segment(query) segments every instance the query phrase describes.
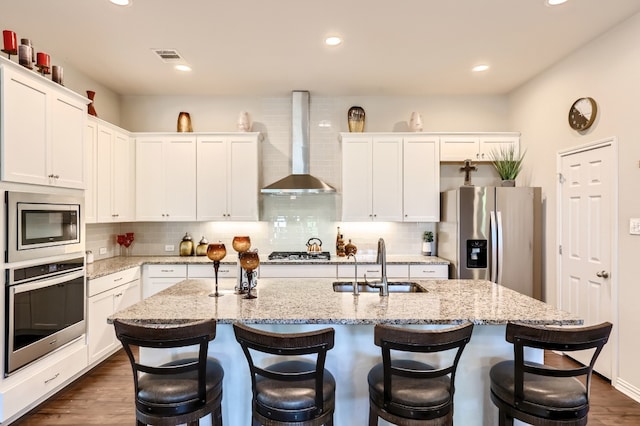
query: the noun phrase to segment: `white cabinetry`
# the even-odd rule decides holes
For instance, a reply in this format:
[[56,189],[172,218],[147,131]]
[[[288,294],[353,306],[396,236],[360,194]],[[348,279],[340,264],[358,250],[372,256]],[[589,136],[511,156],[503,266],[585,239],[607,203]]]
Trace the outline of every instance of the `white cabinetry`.
[[448,270],[449,266],[445,264],[413,264],[409,266],[409,275],[411,279],[448,279]]
[[312,265],[308,264],[300,265],[261,264],[259,268],[259,277],[262,278],[336,278],[336,265],[326,264]]
[[[102,223],[132,221],[134,220],[134,193],[133,189],[134,165],[134,145],[128,133],[124,130],[94,117],[89,117],[87,128],[87,141],[86,148],[92,152],[92,157],[86,156],[86,168],[88,172],[88,183],[85,198],[87,213],[87,223],[98,222]],[[92,210],[96,211],[93,217],[89,214]]]
[[84,209],[85,223],[97,223],[97,164],[97,130],[98,124],[95,120],[88,119],[86,128],[84,156],[85,178],[86,187],[85,192],[85,200]]
[[[367,280],[376,280],[381,279],[382,273],[382,266],[379,264],[365,264],[367,263],[357,265],[358,280],[362,280],[366,277]],[[409,269],[407,264],[387,264],[387,279],[397,279],[401,278],[406,279],[409,277]],[[355,276],[355,266],[352,264],[346,264],[344,265],[338,265],[338,278],[354,281]]]
[[143,265],[143,298],[147,298],[156,293],[170,287],[187,278],[187,265],[182,265],[169,264],[165,265]]
[[[213,266],[213,262],[206,264],[199,264],[187,265],[187,276],[189,279],[210,278],[215,278],[215,272]],[[237,276],[238,264],[226,264],[222,263],[219,267],[218,274],[218,278],[236,278]]]
[[246,133],[244,134],[220,134],[198,135],[197,140],[197,220],[218,220],[251,221],[258,220],[259,164],[259,133]]
[[356,134],[344,132],[341,136],[342,142],[342,203],[343,209],[342,220],[347,221],[380,221],[435,222],[439,220],[440,169],[439,136],[430,134],[412,134],[394,133],[387,134],[369,133]]
[[402,182],[403,140],[402,136],[390,134],[350,134],[344,133],[342,137],[342,221],[402,221]]
[[467,159],[474,161],[491,161],[491,151],[498,151],[502,148],[514,147],[516,154],[519,152],[519,133],[487,133],[485,134],[444,134],[440,136],[440,161],[463,161]]
[[1,120],[3,124],[0,128],[2,145],[2,180],[15,182],[83,189],[85,184],[84,169],[84,145],[87,99],[28,70],[2,58],[0,62],[1,82],[0,92],[2,97]]
[[87,350],[84,339],[80,339],[42,359],[29,365],[10,376],[3,379],[0,388],[0,423],[4,424],[9,419],[24,413],[51,396],[73,381],[87,366]]
[[137,135],[136,140],[136,218],[140,221],[196,221],[196,137],[192,135],[161,134],[159,135]]
[[407,222],[438,222],[440,218],[440,196],[439,137],[417,134],[413,136],[404,136],[403,147],[403,220]]
[[88,325],[87,329],[88,359],[89,365],[95,364],[104,359],[121,347],[115,335],[113,326],[107,323],[107,318],[114,313],[136,303],[141,300],[140,275],[140,268],[136,267],[88,281],[88,294],[87,311]]

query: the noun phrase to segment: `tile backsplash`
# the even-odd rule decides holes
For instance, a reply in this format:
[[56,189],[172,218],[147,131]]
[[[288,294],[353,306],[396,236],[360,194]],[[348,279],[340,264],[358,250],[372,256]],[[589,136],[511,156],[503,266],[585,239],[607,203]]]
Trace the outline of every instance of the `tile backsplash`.
[[[102,259],[120,255],[119,247],[115,241],[118,233],[135,232],[135,240],[130,249],[130,254],[139,256],[158,255],[178,255],[179,244],[186,232],[190,233],[196,245],[204,235],[209,242],[221,241],[230,248],[233,237],[237,235],[250,235],[253,246],[266,255],[272,251],[305,251],[308,238],[317,237],[323,241],[322,251],[329,251],[334,255],[337,230],[338,225],[347,243],[350,238],[361,254],[372,254],[376,251],[378,237],[384,237],[388,254],[420,254],[423,232],[427,230],[435,231],[435,223],[355,222],[342,222],[337,220],[337,216],[339,198],[335,195],[316,195],[294,197],[282,196],[267,196],[262,199],[261,221],[249,222],[138,222],[114,224],[87,224],[87,250],[93,251],[95,259]],[[166,245],[174,245],[173,251],[165,251]],[[106,248],[106,254],[100,254],[100,248]]]

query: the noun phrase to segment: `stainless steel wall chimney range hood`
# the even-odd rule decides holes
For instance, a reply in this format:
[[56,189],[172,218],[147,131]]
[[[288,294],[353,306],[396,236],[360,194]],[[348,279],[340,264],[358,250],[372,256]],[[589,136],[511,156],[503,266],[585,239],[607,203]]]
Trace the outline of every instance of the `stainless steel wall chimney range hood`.
[[333,193],[337,192],[334,188],[321,180],[309,174],[310,142],[309,115],[309,91],[292,91],[292,174],[285,177],[261,189],[261,193],[268,194],[296,195],[300,194]]

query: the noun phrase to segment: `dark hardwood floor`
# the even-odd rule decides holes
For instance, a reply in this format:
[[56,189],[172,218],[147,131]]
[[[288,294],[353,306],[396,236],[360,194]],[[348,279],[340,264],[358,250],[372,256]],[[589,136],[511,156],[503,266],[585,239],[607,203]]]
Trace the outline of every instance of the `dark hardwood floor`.
[[[70,426],[93,425],[115,425],[122,426],[135,424],[131,368],[124,352],[120,351],[54,397],[17,421],[12,425],[19,426],[38,426],[59,425]],[[588,421],[590,426],[635,426],[640,425],[640,404],[612,388],[608,382],[599,377],[594,377],[591,390],[591,408]],[[568,363],[575,364],[570,358],[560,356],[553,353],[547,353],[545,357],[546,363],[555,366],[561,366]],[[342,426],[337,418],[336,426]]]

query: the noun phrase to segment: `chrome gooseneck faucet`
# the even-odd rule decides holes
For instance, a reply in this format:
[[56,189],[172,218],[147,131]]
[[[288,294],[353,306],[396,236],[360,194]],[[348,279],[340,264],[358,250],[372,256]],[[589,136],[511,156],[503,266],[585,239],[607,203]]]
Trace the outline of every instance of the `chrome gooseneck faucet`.
[[375,282],[367,283],[371,286],[380,289],[380,296],[388,296],[389,294],[386,265],[386,247],[383,238],[378,239],[377,254],[377,263],[381,265],[381,274],[382,276],[380,282]]
[[351,253],[347,254],[347,258],[353,257],[354,261],[354,265],[355,271],[353,286],[353,295],[355,296],[359,296],[358,277],[357,264],[357,260],[355,254]]

